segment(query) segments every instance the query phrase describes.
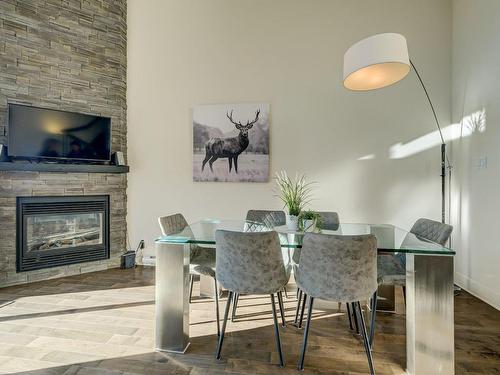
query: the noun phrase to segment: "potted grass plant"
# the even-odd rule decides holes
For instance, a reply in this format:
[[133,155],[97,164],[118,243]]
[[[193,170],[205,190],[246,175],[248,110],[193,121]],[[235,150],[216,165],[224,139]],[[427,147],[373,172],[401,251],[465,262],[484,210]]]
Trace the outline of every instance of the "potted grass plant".
[[278,195],[287,210],[286,220],[288,229],[292,231],[297,231],[299,227],[299,216],[304,206],[310,202],[313,182],[307,182],[305,175],[296,175],[294,179],[290,178],[285,171],[282,171],[277,173],[275,178],[278,189]]

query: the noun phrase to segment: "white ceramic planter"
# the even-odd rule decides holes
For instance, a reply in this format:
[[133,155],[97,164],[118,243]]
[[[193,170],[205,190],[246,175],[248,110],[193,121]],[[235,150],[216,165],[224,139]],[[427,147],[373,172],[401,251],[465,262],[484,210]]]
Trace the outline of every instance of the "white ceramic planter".
[[286,214],[286,222],[288,230],[293,231],[298,231],[298,216]]

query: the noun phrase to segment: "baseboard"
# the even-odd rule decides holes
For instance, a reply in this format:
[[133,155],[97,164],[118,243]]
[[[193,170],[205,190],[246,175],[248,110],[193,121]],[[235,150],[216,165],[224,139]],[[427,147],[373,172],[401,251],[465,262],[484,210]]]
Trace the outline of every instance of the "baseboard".
[[455,272],[455,283],[463,289],[498,310],[500,310],[500,294],[492,289],[481,284],[475,281],[460,273]]

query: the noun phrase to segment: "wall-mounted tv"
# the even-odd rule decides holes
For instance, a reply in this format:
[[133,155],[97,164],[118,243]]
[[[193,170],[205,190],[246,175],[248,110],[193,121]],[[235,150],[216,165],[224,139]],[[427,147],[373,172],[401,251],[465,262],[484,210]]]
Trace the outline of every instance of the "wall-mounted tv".
[[109,161],[111,152],[110,148],[111,138],[111,122],[110,118],[85,114],[76,113],[9,103],[8,108],[8,153],[10,157],[28,159],[53,159],[83,161]]

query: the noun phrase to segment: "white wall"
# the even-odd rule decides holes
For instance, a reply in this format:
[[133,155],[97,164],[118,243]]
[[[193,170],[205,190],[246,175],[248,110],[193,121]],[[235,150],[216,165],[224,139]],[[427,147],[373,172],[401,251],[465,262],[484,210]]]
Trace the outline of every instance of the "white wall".
[[[379,91],[355,94],[342,87],[343,54],[352,43],[371,34],[397,31],[407,37],[411,55],[424,77],[443,124],[449,124],[450,116],[451,1],[447,0],[353,0],[347,1],[321,0],[310,1],[288,0],[128,0],[128,152],[131,169],[128,194],[128,224],[132,245],[145,238],[148,247],[159,233],[156,216],[180,211],[191,221],[209,217],[242,219],[249,208],[280,208],[280,203],[273,195],[272,184],[230,183],[192,183],[192,150],[191,109],[197,104],[251,102],[271,102],[271,173],[283,169],[291,173],[304,172],[319,184],[312,208],[338,211],[344,222],[389,222],[408,228],[418,216],[440,219],[440,168],[438,147],[423,151],[410,147],[411,157],[391,160],[389,150],[397,142],[405,143],[435,130],[432,116],[423,93],[413,72],[401,83]],[[357,160],[372,153],[375,158],[368,160]]]
[[[500,310],[500,244],[498,240],[500,203],[500,146],[500,2],[496,0],[453,0],[453,55],[452,106],[453,122],[462,124],[463,135],[453,143],[454,178],[453,201],[454,246],[457,252],[455,266],[457,283]],[[485,109],[485,122],[475,121],[476,129],[471,135],[466,135],[471,124],[470,115]]]

